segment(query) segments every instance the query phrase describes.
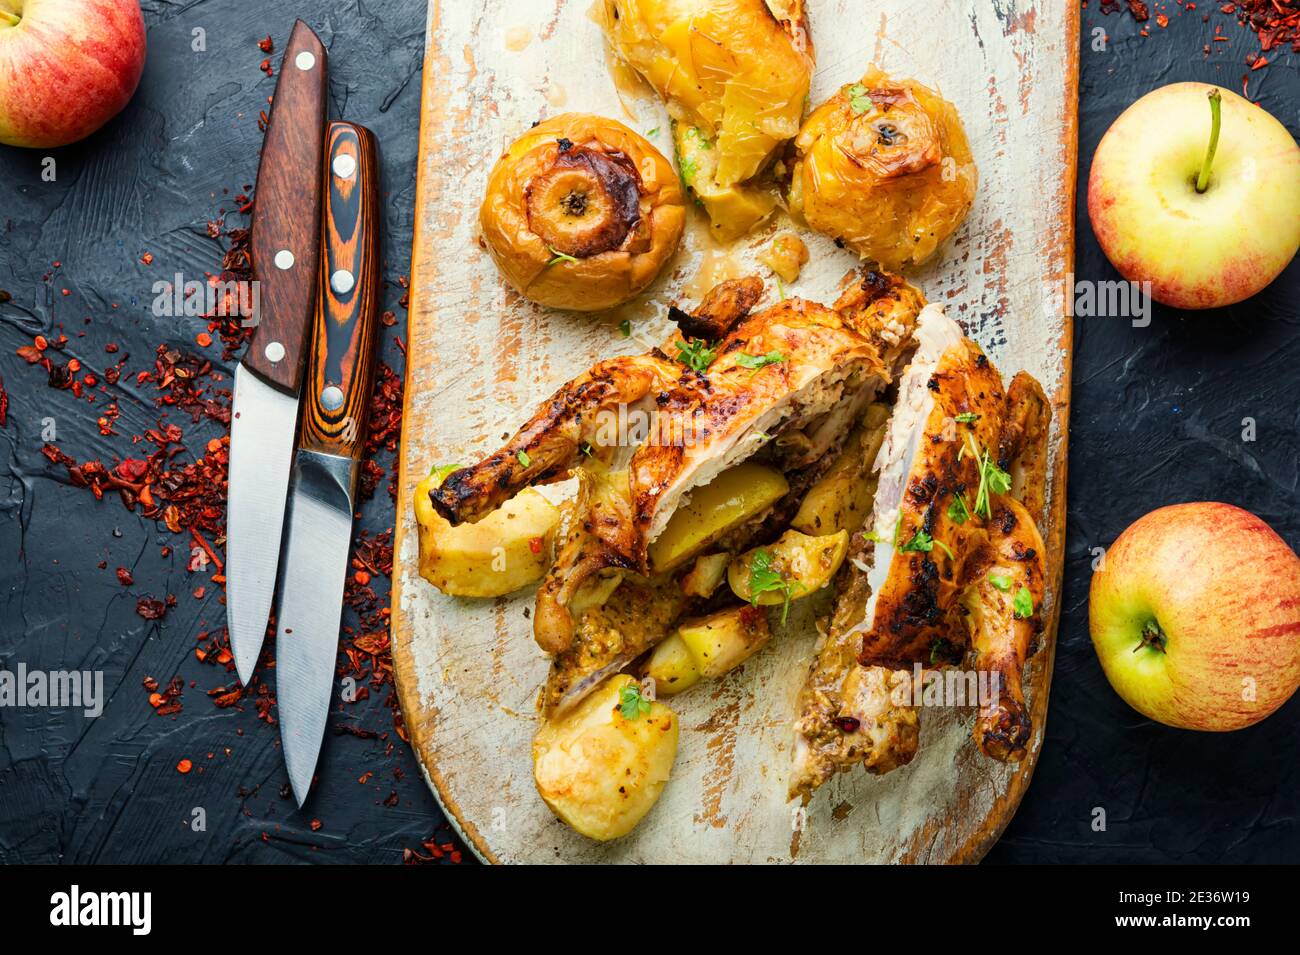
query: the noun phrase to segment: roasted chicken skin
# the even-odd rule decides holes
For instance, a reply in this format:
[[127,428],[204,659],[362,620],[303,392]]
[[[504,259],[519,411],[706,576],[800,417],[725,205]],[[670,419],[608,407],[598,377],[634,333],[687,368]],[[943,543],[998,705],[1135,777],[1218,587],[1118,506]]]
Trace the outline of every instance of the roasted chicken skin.
[[[435,510],[453,525],[477,522],[527,486],[564,480],[589,455],[621,466],[633,449],[602,439],[602,428],[619,410],[652,412],[651,398],[668,390],[683,373],[683,366],[657,348],[643,355],[619,357],[600,362],[561,387],[538,408],[530,420],[499,450],[470,467],[452,472],[430,497]],[[711,290],[694,313],[680,312],[679,325],[684,321],[724,334],[757,304],[764,288],[756,277],[725,281]]]
[[1034,515],[1017,497],[1041,511],[1044,499],[1048,403],[1036,381],[1021,372],[1004,395],[1000,378],[981,350],[932,307],[918,321],[916,355],[899,383],[899,397],[876,461],[877,486],[872,527],[855,536],[841,578],[828,634],[819,645],[799,702],[790,797],[807,796],[834,774],[862,761],[870,773],[886,772],[910,761],[917,749],[919,712],[913,705],[913,667],[958,663],[968,652],[971,667],[996,675],[1000,693],[977,714],[974,736],[984,753],[1010,762],[1023,757],[1032,730],[1021,690],[1021,671],[1037,630],[1044,591],[1044,551]]

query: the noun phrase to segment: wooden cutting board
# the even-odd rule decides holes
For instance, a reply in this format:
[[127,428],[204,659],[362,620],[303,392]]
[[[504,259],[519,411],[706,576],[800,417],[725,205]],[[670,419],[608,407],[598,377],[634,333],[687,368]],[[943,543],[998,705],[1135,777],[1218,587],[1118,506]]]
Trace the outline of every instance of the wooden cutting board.
[[[531,638],[532,591],[490,601],[447,598],[420,578],[412,490],[434,464],[471,461],[498,446],[552,390],[599,358],[643,350],[667,332],[666,304],[695,301],[716,280],[735,273],[768,275],[752,259],[788,221],[774,222],[731,250],[714,249],[696,227],[664,276],[638,301],[606,316],[540,310],[508,291],[478,243],[477,212],[489,168],[505,146],[538,119],[572,110],[618,117],[672,155],[667,118],[660,104],[610,59],[587,0],[430,1],[424,75],[393,599],[392,642],[400,700],[418,760],[451,821],[480,856],[492,862],[976,862],[1003,831],[1028,785],[1045,731],[1063,558],[1071,331],[1061,292],[1073,267],[1079,5],[1058,0],[810,0],[810,23],[818,60],[811,98],[817,104],[872,63],[937,87],[961,112],[980,172],[980,191],[971,215],[937,260],[910,277],[984,345],[1006,380],[1023,367],[1038,377],[1055,404],[1047,540],[1050,564],[1045,641],[1026,672],[1036,731],[1029,758],[1017,767],[979,757],[969,737],[973,711],[925,709],[920,752],[912,764],[882,778],[846,773],[822,788],[803,812],[785,801],[793,702],[814,645],[813,599],[797,602],[788,628],[740,670],[673,699],[683,729],[672,779],[657,805],[632,834],[607,845],[590,842],[556,820],[534,792],[530,756],[537,693],[548,665]],[[856,259],[820,236],[804,235],[813,259],[788,293],[829,303]],[[624,318],[635,328],[630,340],[617,331]]]

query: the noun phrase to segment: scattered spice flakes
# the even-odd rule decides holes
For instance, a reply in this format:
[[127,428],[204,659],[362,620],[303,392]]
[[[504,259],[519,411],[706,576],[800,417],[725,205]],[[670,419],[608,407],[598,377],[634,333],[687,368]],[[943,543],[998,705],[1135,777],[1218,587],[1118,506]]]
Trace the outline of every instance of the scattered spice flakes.
[[274,76],[274,71],[269,58],[263,60],[259,66],[259,69],[269,77]]
[[146,266],[152,265],[154,258],[153,254],[151,252],[147,251],[141,255],[140,260],[141,263]]
[[265,53],[272,53],[274,49],[273,41],[271,36],[268,35],[257,42],[258,47]]
[[116,570],[116,576],[120,584],[128,587],[134,584],[133,576],[131,570],[125,567],[118,567]]
[[152,677],[146,676],[142,681],[142,685],[148,694],[148,701],[158,716],[167,716],[181,712],[182,708],[181,698],[184,690],[184,681],[178,676],[173,677],[166,688],[160,690],[158,681]]
[[[1217,12],[1226,16],[1234,16],[1239,24],[1257,33],[1262,53],[1289,46],[1292,52],[1300,53],[1300,0],[1236,0],[1217,5]],[[1101,0],[1099,8],[1101,13],[1106,15],[1126,8],[1137,23],[1145,23],[1151,16],[1148,4],[1142,0]],[[1253,55],[1246,60],[1252,70],[1263,68],[1271,61],[1266,57]],[[1229,38],[1221,34],[1222,27],[1216,24],[1212,42],[1229,42]],[[1168,27],[1169,19],[1165,13],[1156,13],[1155,20],[1161,28]],[[1197,10],[1197,4],[1188,2],[1181,5],[1184,10],[1191,12]],[[1146,37],[1150,33],[1145,27],[1140,33]],[[1203,21],[1208,21],[1209,13],[1203,15]]]
[[187,758],[182,758],[177,764],[176,771],[181,774],[188,774],[191,770],[193,765],[191,760]]
[[0,378],[0,427],[6,427],[9,402],[9,397],[2,378]]
[[463,860],[463,849],[459,839],[449,827],[443,826],[428,839],[421,842],[420,849],[407,848],[403,850],[403,863],[407,865],[436,864],[441,863],[460,864]]
[[165,599],[160,599],[145,597],[140,598],[137,602],[136,611],[139,616],[146,620],[157,620],[162,619],[170,607],[175,606],[176,598],[169,594]]

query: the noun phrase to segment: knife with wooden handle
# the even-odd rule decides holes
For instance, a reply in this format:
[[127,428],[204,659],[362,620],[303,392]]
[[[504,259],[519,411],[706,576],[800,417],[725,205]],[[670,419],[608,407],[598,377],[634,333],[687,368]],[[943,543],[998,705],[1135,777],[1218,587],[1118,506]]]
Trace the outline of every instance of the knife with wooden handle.
[[251,245],[260,306],[255,330],[235,375],[232,411],[227,527],[227,617],[232,649],[241,681],[247,684],[255,668],[266,631],[275,586],[309,324],[314,309],[320,258],[321,161],[325,132],[327,57],[319,38],[304,22],[296,21],[281,65],[258,172]]
[[332,695],[358,474],[363,454],[379,324],[378,163],[375,137],[365,128],[341,121],[329,124],[325,157],[326,188],[318,303],[304,386],[302,423],[291,483],[278,614],[276,678],[282,742],[292,788],[301,807],[311,786]]

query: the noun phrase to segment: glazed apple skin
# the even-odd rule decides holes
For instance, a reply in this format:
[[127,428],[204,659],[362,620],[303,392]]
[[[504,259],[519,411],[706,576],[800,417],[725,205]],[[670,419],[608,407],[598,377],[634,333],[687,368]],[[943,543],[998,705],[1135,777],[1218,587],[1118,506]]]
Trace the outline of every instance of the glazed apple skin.
[[[1088,183],[1088,210],[1093,229],[1107,258],[1128,281],[1150,281],[1152,297],[1174,308],[1200,309],[1224,306],[1244,300],[1271,283],[1300,249],[1300,149],[1282,124],[1262,108],[1223,88],[1186,81],[1162,87],[1138,99],[1110,127],[1095,152]],[[1222,127],[1207,192],[1198,194],[1193,184],[1206,153],[1211,125],[1208,93],[1218,88],[1222,97]]]
[[[1090,629],[1094,647],[1111,685],[1129,705],[1151,719],[1174,727],[1207,731],[1231,731],[1255,724],[1282,706],[1300,686],[1300,559],[1260,517],[1225,503],[1188,503],[1161,508],[1144,516],[1123,532],[1105,554],[1103,567],[1093,575],[1090,591]],[[1167,635],[1165,653],[1142,644],[1141,630],[1153,619]],[[1254,680],[1254,700],[1243,698],[1246,678]]]
[[33,148],[54,148],[89,136],[122,110],[138,86],[146,55],[145,27],[137,0],[9,0],[9,9],[16,8],[21,19],[15,26],[0,22],[0,143]]

